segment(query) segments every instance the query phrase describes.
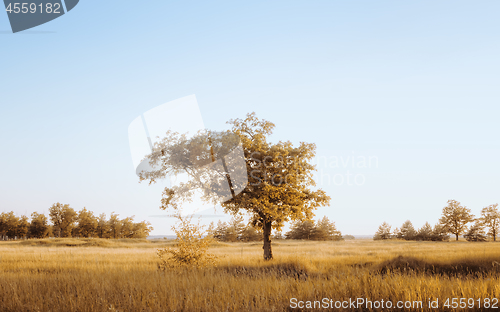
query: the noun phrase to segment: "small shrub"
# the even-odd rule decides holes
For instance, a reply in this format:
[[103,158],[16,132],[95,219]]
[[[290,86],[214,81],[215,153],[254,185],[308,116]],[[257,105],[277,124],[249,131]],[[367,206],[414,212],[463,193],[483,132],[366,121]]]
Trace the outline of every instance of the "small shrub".
[[204,231],[204,227],[200,226],[199,222],[196,224],[191,223],[192,216],[187,218],[177,215],[179,221],[178,225],[172,227],[177,236],[176,243],[176,248],[167,247],[162,249],[157,249],[157,255],[161,261],[158,265],[160,270],[179,267],[194,267],[198,268],[205,267],[209,265],[215,265],[217,259],[215,255],[208,253],[208,249],[211,243],[214,242],[214,238],[210,235],[205,234],[211,230]]

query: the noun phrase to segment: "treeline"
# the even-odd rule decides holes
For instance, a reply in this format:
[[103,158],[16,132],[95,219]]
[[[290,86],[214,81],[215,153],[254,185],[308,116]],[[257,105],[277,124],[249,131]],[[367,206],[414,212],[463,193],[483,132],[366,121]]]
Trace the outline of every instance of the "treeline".
[[244,220],[242,216],[235,216],[228,222],[223,222],[219,220],[216,227],[212,222],[210,228],[212,229],[211,232],[214,238],[220,241],[230,242],[243,241],[247,242],[250,241],[259,241],[263,238],[261,230],[256,229],[250,225],[245,225]]
[[5,212],[0,214],[0,240],[15,239],[57,237],[76,237],[87,238],[91,237],[108,238],[146,238],[153,229],[150,223],[145,221],[139,222],[134,222],[134,216],[121,219],[118,218],[118,214],[112,213],[108,219],[104,213],[100,214],[97,218],[92,211],[90,211],[84,208],[78,212],[66,204],[55,203],[49,209],[49,216],[35,212],[31,214],[31,219],[24,215],[18,217],[12,212]]
[[292,224],[290,231],[285,234],[286,239],[302,239],[322,241],[329,240],[343,240],[341,232],[337,230],[334,223],[329,220],[325,215],[321,220],[315,221],[317,222],[307,220],[305,221],[299,221]]
[[440,241],[449,240],[449,234],[455,235],[456,241],[461,234],[468,241],[484,241],[488,240],[488,235],[495,242],[500,228],[500,212],[498,209],[498,204],[491,205],[483,208],[480,213],[480,217],[475,217],[469,208],[462,206],[457,200],[449,200],[447,206],[443,208],[442,215],[437,224],[433,228],[427,221],[421,229],[416,230],[408,219],[402,226],[391,231],[391,225],[385,222],[380,225],[374,236],[374,240],[380,240],[394,238],[408,240],[417,240]]
[[[334,223],[330,222],[326,216],[317,222],[307,220],[294,222],[291,227],[290,231],[286,233],[284,238],[281,232],[277,232],[274,236],[275,239],[294,239],[317,240],[343,240],[341,232],[337,230]],[[245,225],[244,220],[242,216],[235,216],[228,222],[223,222],[219,221],[216,227],[212,222],[209,233],[219,241],[232,242],[241,241],[245,242],[254,241],[260,241],[264,238],[261,230],[255,228],[249,224]]]
[[445,241],[449,240],[449,236],[447,232],[440,224],[436,224],[433,228],[427,221],[422,228],[416,230],[410,220],[406,220],[400,228],[395,228],[394,231],[391,231],[392,226],[386,222],[382,223],[374,236],[374,240],[380,240],[394,238],[408,240],[431,241]]

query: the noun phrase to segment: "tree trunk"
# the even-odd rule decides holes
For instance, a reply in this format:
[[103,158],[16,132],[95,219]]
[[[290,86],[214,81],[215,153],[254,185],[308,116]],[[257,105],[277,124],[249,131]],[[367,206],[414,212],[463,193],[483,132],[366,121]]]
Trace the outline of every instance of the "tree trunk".
[[270,260],[274,257],[272,255],[271,242],[271,234],[272,226],[271,228],[272,222],[270,221],[264,221],[263,231],[264,247],[263,245],[264,253],[264,260]]
[[456,241],[458,241],[458,236],[460,235],[456,234],[455,233],[456,237]]

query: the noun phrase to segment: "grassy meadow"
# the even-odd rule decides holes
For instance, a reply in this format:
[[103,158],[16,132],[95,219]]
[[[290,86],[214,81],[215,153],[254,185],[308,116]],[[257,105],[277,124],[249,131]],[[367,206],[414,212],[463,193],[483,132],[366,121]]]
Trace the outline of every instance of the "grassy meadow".
[[[258,311],[323,310],[318,307],[310,309],[292,309],[290,299],[295,298],[299,301],[320,301],[324,298],[342,301],[359,298],[372,300],[413,301],[422,300],[423,308],[389,309],[393,311],[441,311],[452,310],[485,311],[478,307],[477,298],[500,298],[500,243],[376,241],[368,240],[354,240],[334,242],[278,241],[273,242],[274,261],[262,261],[262,243],[216,243],[209,250],[220,257],[217,266],[201,269],[159,271],[156,249],[174,245],[174,241],[157,240],[55,239],[37,240],[0,242],[0,311]],[[448,309],[442,306],[446,298],[474,298],[475,307],[464,309]],[[363,306],[357,309],[349,308],[331,309],[338,311],[387,311]],[[431,310],[428,306],[428,300],[439,300],[440,308]]]

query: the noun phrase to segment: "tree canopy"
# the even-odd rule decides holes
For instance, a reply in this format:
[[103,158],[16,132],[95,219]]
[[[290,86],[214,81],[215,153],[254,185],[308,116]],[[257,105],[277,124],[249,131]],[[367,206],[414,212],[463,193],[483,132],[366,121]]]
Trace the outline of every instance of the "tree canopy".
[[153,229],[150,222],[145,221],[139,222],[134,222],[134,216],[120,220],[117,214],[112,213],[110,219],[106,221],[106,216],[103,212],[98,218],[94,216],[94,213],[84,208],[77,213],[68,205],[56,203],[49,209],[51,214],[50,217],[52,224],[49,224],[49,219],[43,213],[33,212],[31,215],[31,222],[28,217],[23,215],[19,217],[15,215],[13,211],[6,213],[0,213],[0,239],[14,239],[35,238],[58,237],[82,237],[87,238],[91,237],[108,238],[146,238]]
[[498,210],[498,204],[494,204],[489,206],[482,209],[481,213],[481,217],[480,219],[483,224],[488,228],[488,235],[492,236],[493,237],[493,241],[496,241],[496,236],[497,236],[500,229],[500,213]]
[[397,238],[401,238],[407,240],[413,240],[416,236],[417,233],[413,225],[410,220],[406,220],[408,221],[405,221],[399,230],[397,234]]
[[383,222],[379,227],[373,238],[375,240],[381,240],[390,239],[391,237],[391,227],[393,227],[386,222]]
[[341,232],[337,230],[334,223],[329,220],[325,215],[323,218],[315,222],[311,220],[298,221],[294,222],[289,232],[288,231],[285,235],[287,239],[303,239],[323,241],[326,240],[343,240]]
[[442,212],[442,216],[440,219],[440,224],[444,226],[447,231],[455,235],[458,242],[458,236],[466,232],[467,224],[474,221],[474,216],[469,208],[461,205],[459,201],[453,200],[449,200],[447,206],[443,208]]

